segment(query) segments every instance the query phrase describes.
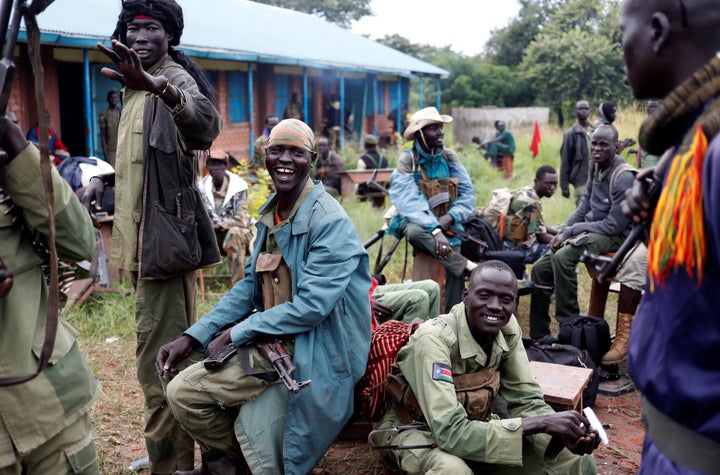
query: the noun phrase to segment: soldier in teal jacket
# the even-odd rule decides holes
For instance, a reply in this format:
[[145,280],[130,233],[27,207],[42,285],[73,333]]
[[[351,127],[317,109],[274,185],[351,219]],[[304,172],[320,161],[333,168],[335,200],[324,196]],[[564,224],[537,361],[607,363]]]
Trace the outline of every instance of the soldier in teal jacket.
[[[96,453],[91,435],[88,411],[99,394],[100,387],[76,343],[76,331],[61,318],[48,367],[30,381],[10,386],[0,386],[0,473],[47,474],[64,473],[97,474],[99,469]],[[45,193],[39,167],[39,153],[36,147],[28,144],[19,128],[6,119],[0,119],[2,129],[0,145],[8,154],[10,160],[0,159],[0,378],[29,375],[36,371],[45,333],[49,292],[41,268],[43,260],[36,252],[27,230],[31,229],[43,236],[48,236],[48,215],[45,203]],[[81,260],[89,257],[95,245],[94,233],[89,217],[69,186],[53,167],[52,178],[54,191],[55,241],[59,257],[68,260]],[[12,218],[21,208],[23,214],[13,222]],[[16,207],[9,211],[11,200]]]
[[[203,452],[203,464],[210,473],[225,473],[242,455],[233,427],[238,408],[255,398],[267,426],[280,415],[286,415],[282,440],[282,465],[274,470],[286,473],[309,473],[322,457],[353,412],[353,387],[364,373],[370,344],[369,260],[351,221],[340,205],[323,188],[321,183],[311,181],[307,175],[315,159],[313,132],[298,119],[285,119],[272,130],[267,146],[266,165],[277,191],[260,210],[256,245],[242,280],[207,314],[178,339],[164,346],[158,354],[157,367],[160,373],[170,371],[195,348],[204,347],[211,353],[230,344],[238,348],[240,356],[247,345],[260,338],[269,336],[281,338],[292,354],[298,381],[311,380],[312,384],[296,393],[280,392],[287,400],[287,407],[263,403],[269,386],[277,384],[256,378],[243,368],[243,358],[235,355],[218,371],[210,372],[199,362],[180,372],[168,385],[167,397],[174,414],[183,426],[199,443]],[[262,271],[273,256],[281,256],[291,275],[287,300],[274,295],[276,305],[271,307],[261,284]],[[245,362],[258,372],[272,370],[251,345]]]

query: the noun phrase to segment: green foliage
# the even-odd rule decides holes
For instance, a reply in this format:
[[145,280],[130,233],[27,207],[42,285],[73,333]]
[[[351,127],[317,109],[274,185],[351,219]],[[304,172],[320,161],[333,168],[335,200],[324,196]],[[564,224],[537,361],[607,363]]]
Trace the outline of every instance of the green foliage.
[[622,96],[624,91],[623,74],[618,64],[618,52],[608,40],[598,38],[593,33],[577,30],[572,30],[556,35],[542,34],[529,47],[519,69],[530,85],[540,101],[547,103],[553,103],[559,99],[598,98],[616,98]]
[[259,219],[259,209],[267,200],[272,189],[272,181],[268,172],[264,167],[258,170],[254,170],[246,159],[241,159],[238,165],[229,171],[242,177],[248,184],[248,212],[255,220]]
[[481,107],[489,105],[494,105],[498,107],[514,107],[529,103],[532,98],[529,85],[524,79],[513,72],[509,67],[489,64],[481,64],[470,58],[458,58],[456,62],[450,66],[451,76],[443,86],[443,103],[448,103],[452,107]]
[[86,301],[83,305],[64,312],[64,318],[79,331],[84,338],[94,340],[103,340],[110,337],[129,338],[135,338],[135,311],[134,307],[135,301],[134,296],[126,286],[127,293],[94,293],[93,298]]
[[[375,41],[379,43],[419,59],[424,57],[427,55],[428,49],[432,50],[436,50],[438,49],[426,44],[419,44],[410,42],[408,39],[397,34],[387,35]],[[437,53],[437,51],[433,51],[432,53]]]
[[521,8],[517,16],[511,20],[507,26],[494,31],[485,48],[487,54],[493,64],[515,67],[522,61],[524,51],[542,29],[543,25],[564,1],[562,0],[520,0]]
[[549,19],[543,26],[542,32],[528,46],[518,70],[531,86],[539,102],[558,104],[559,100],[573,102],[580,98],[603,100],[607,98],[618,102],[630,100],[629,91],[624,84],[623,62],[620,48],[617,24],[618,4],[617,0],[567,0]]
[[352,21],[358,20],[373,13],[370,7],[370,0],[254,0],[260,3],[267,4],[315,15],[320,17],[345,29],[349,29]]

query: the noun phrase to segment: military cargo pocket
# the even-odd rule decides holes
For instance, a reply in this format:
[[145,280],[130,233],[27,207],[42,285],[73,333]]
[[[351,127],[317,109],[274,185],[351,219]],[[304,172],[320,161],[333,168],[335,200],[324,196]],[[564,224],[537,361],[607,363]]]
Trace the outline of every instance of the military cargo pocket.
[[72,474],[91,475],[95,475],[100,473],[96,450],[94,444],[92,437],[88,434],[81,440],[71,445],[64,448],[63,451],[67,459],[68,465]]
[[[136,134],[140,136],[140,140],[142,140],[143,128],[143,117],[137,117],[132,120],[131,126],[131,133]],[[139,164],[143,164],[143,154],[141,153],[137,155],[133,153],[131,156],[131,163]]]
[[152,314],[151,306],[143,302],[136,302],[136,312],[135,316],[136,320],[136,336],[138,344],[146,342],[150,333],[156,325],[155,319]]

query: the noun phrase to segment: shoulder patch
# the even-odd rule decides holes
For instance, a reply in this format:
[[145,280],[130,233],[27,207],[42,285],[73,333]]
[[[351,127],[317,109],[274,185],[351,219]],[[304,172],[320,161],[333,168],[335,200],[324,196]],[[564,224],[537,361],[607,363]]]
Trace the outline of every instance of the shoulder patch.
[[453,380],[451,368],[447,365],[442,363],[433,363],[432,379],[435,380],[448,382],[453,384]]

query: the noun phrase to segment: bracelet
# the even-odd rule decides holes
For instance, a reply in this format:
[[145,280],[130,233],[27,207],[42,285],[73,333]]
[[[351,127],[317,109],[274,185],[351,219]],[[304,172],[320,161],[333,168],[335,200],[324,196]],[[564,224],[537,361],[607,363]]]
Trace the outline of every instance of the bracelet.
[[435,227],[431,232],[432,235],[434,236],[442,232],[442,228],[440,227]]
[[168,80],[166,77],[166,83],[162,91],[158,93],[157,92],[155,93],[154,94],[155,97],[160,97],[164,95],[168,90],[170,86],[169,78]]

